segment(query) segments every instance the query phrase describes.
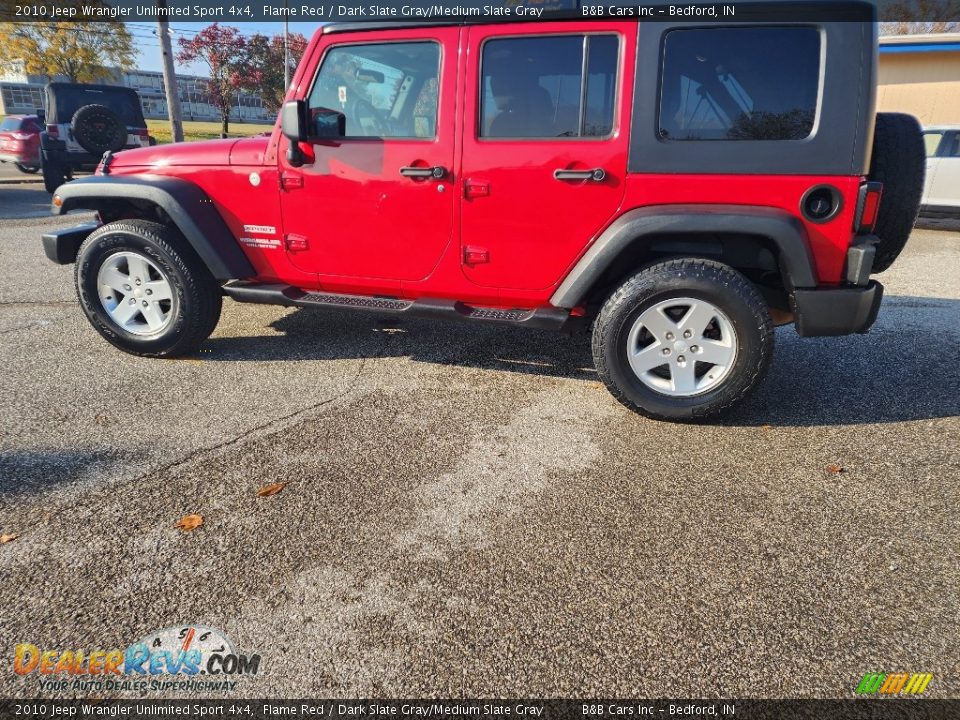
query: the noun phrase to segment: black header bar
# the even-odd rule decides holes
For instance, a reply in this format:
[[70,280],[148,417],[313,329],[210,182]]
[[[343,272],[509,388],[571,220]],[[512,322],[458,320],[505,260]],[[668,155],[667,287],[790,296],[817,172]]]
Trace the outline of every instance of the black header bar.
[[[1,0],[0,21],[15,22],[149,21],[164,17],[173,22],[217,22],[229,24],[276,21],[323,23],[361,22],[484,22],[574,19],[583,20],[617,19],[645,21],[743,22],[770,21],[859,21],[875,19],[876,6],[869,2],[816,0],[775,2],[751,0],[733,0],[729,2],[673,2],[630,0],[438,0],[225,0],[168,0],[165,9],[158,8],[154,0]],[[885,7],[895,7],[891,1],[880,0],[880,20],[884,19]]]

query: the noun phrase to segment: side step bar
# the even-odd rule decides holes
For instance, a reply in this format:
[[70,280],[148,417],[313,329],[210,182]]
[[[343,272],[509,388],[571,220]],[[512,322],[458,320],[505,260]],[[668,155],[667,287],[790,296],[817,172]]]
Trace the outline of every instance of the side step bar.
[[569,311],[560,308],[506,309],[471,306],[458,301],[435,299],[408,300],[389,297],[348,295],[306,291],[290,286],[278,284],[264,284],[236,281],[223,286],[224,293],[236,301],[287,306],[351,309],[378,313],[403,314],[414,316],[517,325],[548,330],[561,330],[571,317]]

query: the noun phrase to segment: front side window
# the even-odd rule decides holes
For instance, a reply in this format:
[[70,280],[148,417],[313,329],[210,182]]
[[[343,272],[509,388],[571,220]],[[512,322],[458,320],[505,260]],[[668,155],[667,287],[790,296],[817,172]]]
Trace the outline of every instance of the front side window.
[[436,133],[440,63],[440,46],[433,41],[401,43],[361,44],[335,47],[327,52],[309,97],[308,105],[311,121],[320,109],[340,111],[346,118],[346,136],[360,138],[433,138]]
[[482,57],[479,136],[485,138],[517,138],[606,137],[612,132],[617,89],[618,39],[612,35],[571,35],[558,36],[503,38],[487,41],[483,46]]
[[820,33],[813,27],[754,27],[742,28],[681,29],[668,32],[664,39],[659,116],[659,137],[669,140],[799,140],[810,136],[815,122],[820,80]]

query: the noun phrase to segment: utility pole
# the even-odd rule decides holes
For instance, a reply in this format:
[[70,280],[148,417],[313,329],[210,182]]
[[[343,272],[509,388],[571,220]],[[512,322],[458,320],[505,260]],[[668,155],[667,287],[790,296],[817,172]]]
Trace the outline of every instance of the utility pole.
[[290,83],[290,71],[289,67],[290,63],[289,48],[289,42],[288,38],[289,32],[289,25],[287,17],[288,10],[288,0],[285,0],[284,31],[284,89],[285,93],[289,89]]
[[184,137],[182,123],[181,108],[173,59],[170,28],[166,16],[167,0],[156,0],[156,5],[160,12],[158,16],[158,32],[162,51],[164,80],[167,106],[173,142],[184,142]]

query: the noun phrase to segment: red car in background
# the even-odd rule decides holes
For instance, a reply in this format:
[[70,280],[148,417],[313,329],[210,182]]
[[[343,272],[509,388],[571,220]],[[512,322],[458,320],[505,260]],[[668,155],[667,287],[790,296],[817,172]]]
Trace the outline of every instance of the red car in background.
[[25,115],[21,116],[8,116],[0,124],[0,163],[14,163],[21,172],[33,174],[40,170],[40,133],[43,129],[39,118],[34,115]]

